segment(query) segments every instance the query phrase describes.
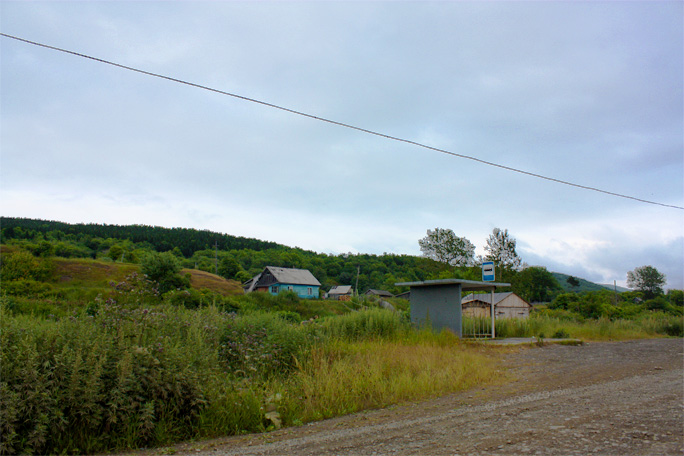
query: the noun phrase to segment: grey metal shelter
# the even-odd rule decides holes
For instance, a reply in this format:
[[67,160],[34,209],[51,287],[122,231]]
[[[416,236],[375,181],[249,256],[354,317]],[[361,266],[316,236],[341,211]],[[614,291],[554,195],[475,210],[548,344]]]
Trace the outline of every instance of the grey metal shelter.
[[[398,286],[410,286],[411,320],[413,324],[420,325],[428,323],[435,329],[447,328],[462,338],[462,291],[491,291],[493,294],[497,287],[510,287],[509,283],[484,282],[459,279],[443,279],[441,280],[431,280],[419,282],[404,282],[394,284]],[[492,318],[492,337],[494,337],[494,322]]]

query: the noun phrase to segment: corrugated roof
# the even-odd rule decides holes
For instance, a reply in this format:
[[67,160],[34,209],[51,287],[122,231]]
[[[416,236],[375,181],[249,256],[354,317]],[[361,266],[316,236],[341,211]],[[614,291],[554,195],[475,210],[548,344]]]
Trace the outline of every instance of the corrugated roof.
[[348,294],[352,291],[352,286],[350,285],[340,285],[336,286],[333,286],[328,293],[328,294],[339,295],[343,295]]
[[284,268],[269,266],[266,267],[276,279],[278,283],[287,284],[307,285],[320,286],[320,283],[309,270],[300,269]]
[[370,290],[367,290],[366,294],[378,295],[379,296],[393,297],[394,296],[390,293],[384,290],[368,289]]

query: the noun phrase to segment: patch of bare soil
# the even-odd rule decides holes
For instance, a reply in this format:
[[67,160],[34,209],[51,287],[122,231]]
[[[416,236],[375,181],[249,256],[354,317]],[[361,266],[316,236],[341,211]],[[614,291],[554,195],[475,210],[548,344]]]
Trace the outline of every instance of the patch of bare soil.
[[504,363],[516,379],[506,384],[467,391],[433,400],[352,415],[264,434],[233,437],[193,443],[155,450],[153,454],[216,455],[462,455],[468,454],[507,455],[684,455],[684,347],[682,339],[655,339],[623,342],[593,343],[577,346],[554,345],[521,349],[513,353],[506,353]]

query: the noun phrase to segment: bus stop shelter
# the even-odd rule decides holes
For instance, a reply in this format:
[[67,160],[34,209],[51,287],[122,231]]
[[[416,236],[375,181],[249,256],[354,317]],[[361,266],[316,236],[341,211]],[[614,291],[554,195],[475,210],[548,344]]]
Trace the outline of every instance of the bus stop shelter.
[[[509,283],[484,282],[459,279],[443,279],[417,282],[404,282],[394,284],[398,286],[410,286],[410,296],[411,320],[413,324],[418,326],[429,325],[434,329],[440,330],[446,328],[452,331],[461,338],[463,334],[462,325],[462,292],[489,291],[493,294],[497,287],[510,287]],[[494,309],[492,308],[491,314],[491,337],[495,338],[494,321]],[[495,305],[492,297],[492,307]]]

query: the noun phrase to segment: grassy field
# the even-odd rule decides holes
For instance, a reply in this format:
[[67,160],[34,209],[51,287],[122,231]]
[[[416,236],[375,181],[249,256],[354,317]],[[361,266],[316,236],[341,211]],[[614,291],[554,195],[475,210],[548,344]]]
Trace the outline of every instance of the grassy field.
[[[135,264],[119,263],[88,259],[74,259],[54,258],[55,268],[53,281],[56,288],[66,290],[74,289],[83,290],[94,289],[102,292],[109,291],[111,287],[110,282],[121,282],[131,273],[139,271],[139,265]],[[191,287],[198,289],[206,289],[227,296],[241,295],[243,291],[240,283],[236,281],[227,279],[207,272],[195,269],[182,269],[181,275],[190,275]]]
[[[170,292],[162,296],[146,293],[136,265],[88,260],[56,260],[49,283],[16,280],[40,292],[30,297],[2,294],[0,305],[0,454],[84,454],[165,445],[183,440],[262,431],[408,401],[420,400],[476,386],[505,381],[506,373],[499,368],[500,355],[510,349],[465,343],[450,333],[414,329],[409,322],[407,301],[394,300],[397,312],[380,309],[374,301],[356,300],[349,302],[298,299],[293,293],[242,295],[239,284],[205,272],[184,269],[191,278],[192,290]],[[588,319],[537,314],[526,320],[496,320],[498,337],[570,337],[588,340],[616,340],[651,337],[682,336],[682,317],[649,311],[630,320]]]

